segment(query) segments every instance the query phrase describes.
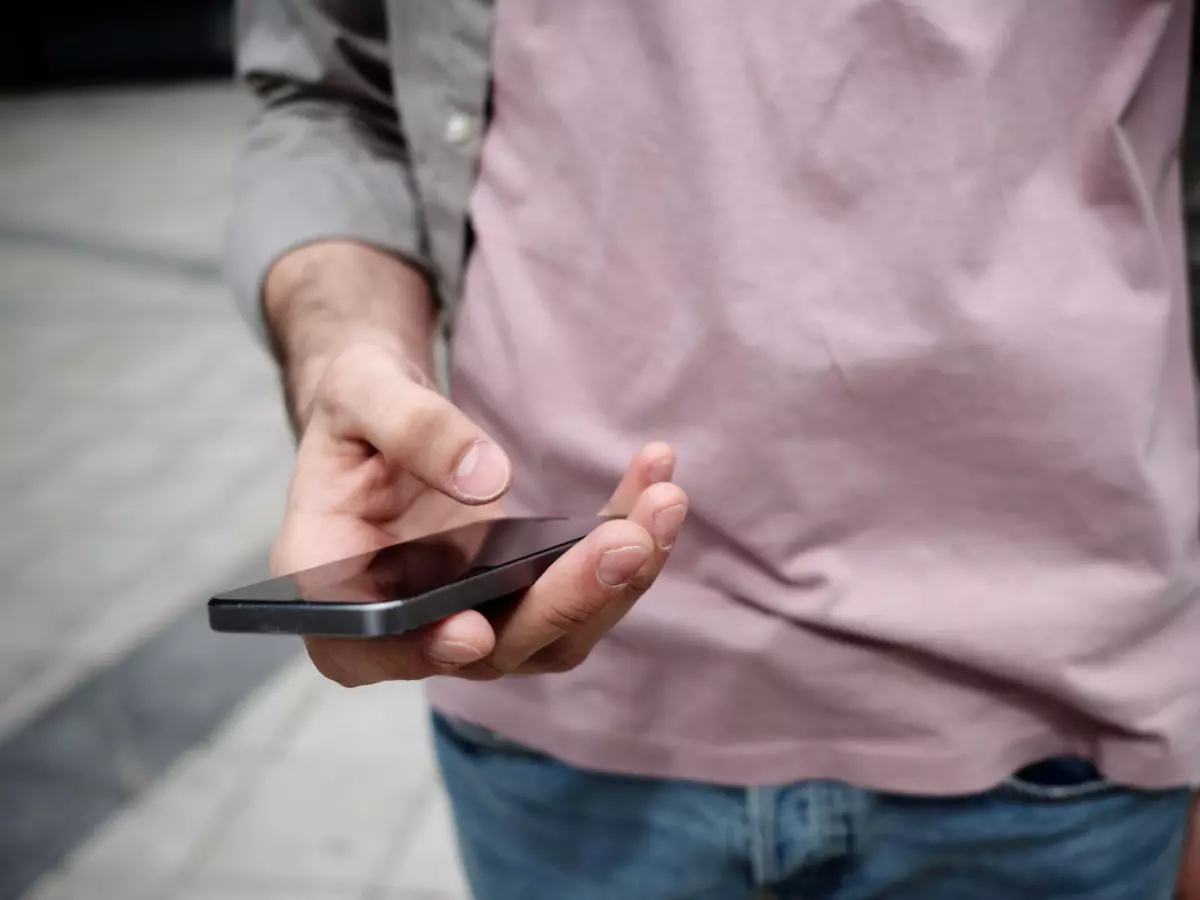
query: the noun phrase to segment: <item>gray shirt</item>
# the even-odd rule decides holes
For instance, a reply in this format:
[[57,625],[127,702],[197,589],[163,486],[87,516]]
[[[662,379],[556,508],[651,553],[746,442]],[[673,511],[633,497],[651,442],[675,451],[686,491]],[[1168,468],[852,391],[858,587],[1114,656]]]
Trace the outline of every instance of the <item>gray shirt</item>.
[[262,327],[259,297],[266,270],[285,250],[328,237],[351,238],[389,250],[425,270],[448,314],[460,296],[465,246],[467,204],[477,171],[489,74],[492,4],[483,0],[439,0],[435,2],[336,0],[243,0],[237,4],[237,71],[262,102],[247,132],[236,175],[236,205],[226,245],[227,271],[238,301],[256,330]]

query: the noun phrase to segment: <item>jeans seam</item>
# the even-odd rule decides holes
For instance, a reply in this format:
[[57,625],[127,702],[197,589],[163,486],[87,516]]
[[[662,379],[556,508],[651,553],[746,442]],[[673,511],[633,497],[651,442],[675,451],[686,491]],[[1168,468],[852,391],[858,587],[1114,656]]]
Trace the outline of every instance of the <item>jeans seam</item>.
[[775,787],[746,787],[749,833],[749,846],[752,875],[756,887],[764,887],[778,880],[779,874],[776,862],[776,824],[775,820],[776,792]]

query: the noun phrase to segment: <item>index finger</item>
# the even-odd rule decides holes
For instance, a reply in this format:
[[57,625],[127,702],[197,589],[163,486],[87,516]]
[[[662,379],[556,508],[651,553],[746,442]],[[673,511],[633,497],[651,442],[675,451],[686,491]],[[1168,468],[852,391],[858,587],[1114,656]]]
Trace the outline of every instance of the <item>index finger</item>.
[[609,501],[601,511],[601,515],[627,515],[647,488],[654,484],[668,481],[673,477],[676,461],[675,452],[672,446],[663,442],[653,442],[640,448],[630,461],[626,471]]
[[409,472],[431,487],[465,503],[478,504],[493,501],[507,490],[511,479],[511,465],[506,454],[480,428],[446,398],[411,378],[402,360],[382,348],[367,346],[348,350],[330,365],[319,389],[312,424],[324,424],[333,440],[365,442],[380,453],[388,464]]
[[521,598],[498,631],[495,649],[485,663],[493,669],[503,673],[513,672],[534,653],[566,635],[584,628],[613,605],[623,603],[632,593],[637,594],[644,588],[639,576],[653,556],[654,542],[648,531],[639,524],[626,520],[610,520],[597,528],[554,563]]

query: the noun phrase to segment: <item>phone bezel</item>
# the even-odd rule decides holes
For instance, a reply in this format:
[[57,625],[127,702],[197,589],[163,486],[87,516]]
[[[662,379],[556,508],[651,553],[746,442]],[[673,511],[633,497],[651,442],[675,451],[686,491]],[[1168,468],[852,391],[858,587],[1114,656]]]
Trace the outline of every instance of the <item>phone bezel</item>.
[[[369,603],[262,601],[213,595],[208,602],[209,625],[216,632],[354,637],[370,638],[403,633],[432,623],[455,613],[508,597],[529,588],[559,558],[587,535],[581,535],[430,590],[413,597]],[[605,518],[596,518],[595,525],[600,524]]]

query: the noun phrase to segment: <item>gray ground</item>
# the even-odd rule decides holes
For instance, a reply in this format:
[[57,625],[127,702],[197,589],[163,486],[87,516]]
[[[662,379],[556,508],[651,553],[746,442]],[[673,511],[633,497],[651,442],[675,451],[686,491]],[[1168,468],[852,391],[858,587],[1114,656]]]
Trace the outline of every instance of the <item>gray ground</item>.
[[[212,85],[53,94],[0,101],[0,740],[94,672],[122,656],[267,548],[280,515],[291,452],[270,363],[248,335],[217,276],[216,255],[228,199],[229,164],[247,104],[231,87]],[[432,898],[464,897],[433,772],[420,690],[402,685],[347,692],[325,683],[299,663],[253,694],[213,739],[195,747],[152,788],[109,822],[30,894],[39,898]]]

